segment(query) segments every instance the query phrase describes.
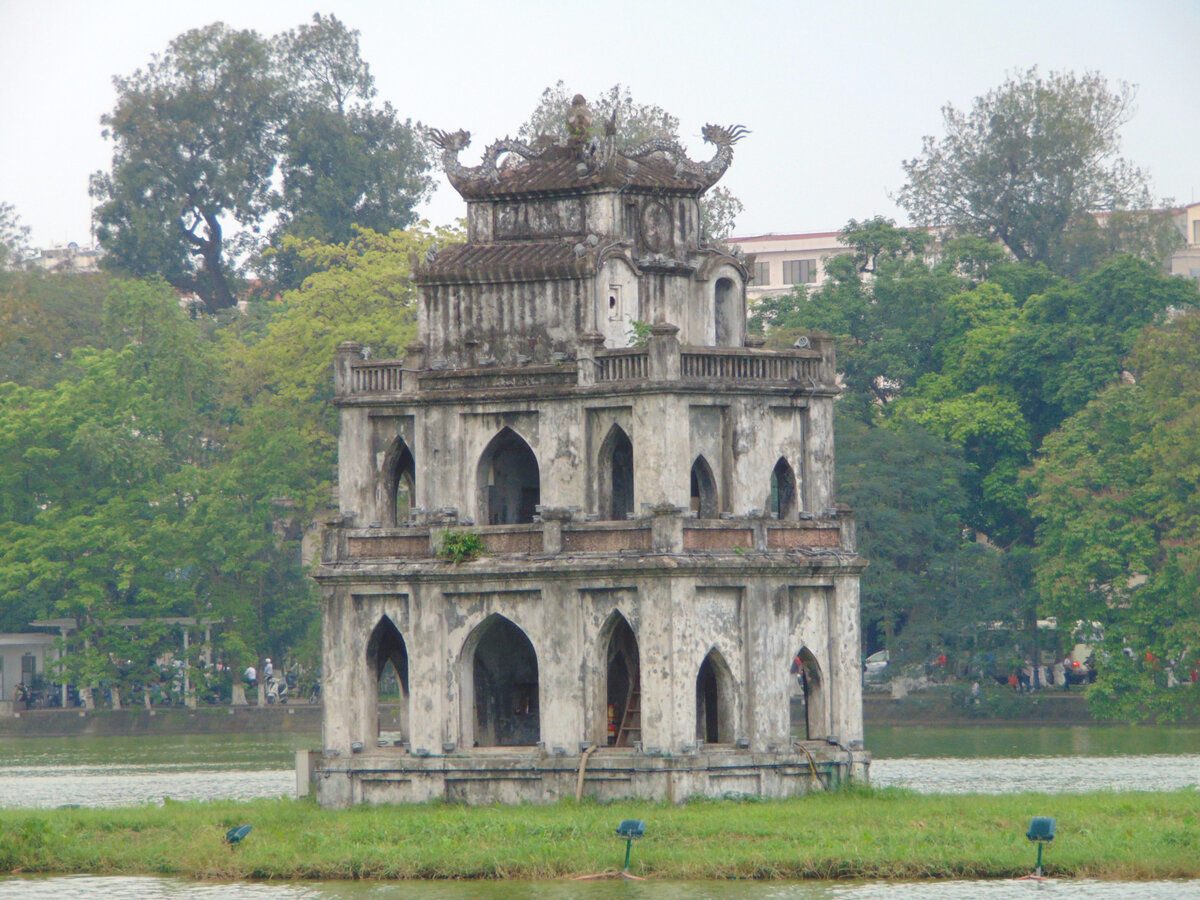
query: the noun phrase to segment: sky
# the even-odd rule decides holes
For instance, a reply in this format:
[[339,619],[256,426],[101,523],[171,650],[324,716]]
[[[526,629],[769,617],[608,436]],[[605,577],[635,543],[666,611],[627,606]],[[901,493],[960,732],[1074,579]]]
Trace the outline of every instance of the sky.
[[[461,160],[473,165],[489,142],[518,130],[545,88],[563,80],[569,92],[592,97],[618,83],[629,87],[636,102],[657,104],[679,117],[681,135],[693,159],[707,159],[714,150],[699,138],[703,124],[744,125],[753,132],[736,146],[734,161],[723,182],[746,206],[735,227],[737,235],[835,231],[851,220],[883,215],[906,222],[892,198],[904,182],[901,161],[918,156],[924,135],[942,136],[942,106],[969,107],[973,99],[1033,65],[1048,71],[1093,71],[1137,86],[1136,113],[1123,131],[1123,155],[1149,171],[1155,195],[1186,204],[1200,199],[1200,101],[1192,65],[1200,38],[1199,0],[1009,0],[999,3],[970,0],[639,0],[464,2],[457,0],[343,0],[321,7],[279,0],[209,0],[201,5],[155,0],[0,0],[0,200],[14,205],[35,246],[90,241],[89,174],[109,167],[112,147],[101,137],[100,116],[114,107],[113,75],[129,75],[185,31],[218,20],[270,36],[309,20],[313,12],[331,13],[361,33],[361,49],[375,76],[379,101],[390,101],[402,116],[449,131],[465,128],[474,138]],[[437,191],[421,214],[437,225],[465,215],[465,204],[441,176]]]

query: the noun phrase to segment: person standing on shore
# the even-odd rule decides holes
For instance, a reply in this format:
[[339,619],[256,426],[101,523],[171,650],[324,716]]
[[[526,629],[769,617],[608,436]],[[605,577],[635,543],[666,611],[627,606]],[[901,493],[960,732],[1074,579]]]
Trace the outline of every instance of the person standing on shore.
[[244,672],[243,679],[252,690],[257,684],[257,672],[254,666],[250,664]]

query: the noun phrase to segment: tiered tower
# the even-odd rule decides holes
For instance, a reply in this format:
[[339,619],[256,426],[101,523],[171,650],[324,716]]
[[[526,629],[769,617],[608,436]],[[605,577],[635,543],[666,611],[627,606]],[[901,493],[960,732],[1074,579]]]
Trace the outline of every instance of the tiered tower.
[[[470,135],[432,132],[451,183],[468,202],[468,239],[418,263],[419,336],[402,360],[367,360],[357,344],[341,346],[334,370],[340,412],[339,517],[327,527],[318,578],[323,592],[325,745],[315,780],[324,805],[445,799],[469,802],[545,801],[577,793],[603,798],[795,794],[867,769],[862,726],[858,580],[864,562],[856,555],[853,521],[833,500],[833,402],[837,393],[833,348],[826,338],[801,339],[794,350],[769,351],[746,332],[746,261],[700,242],[700,197],[727,169],[742,128],[705,127],[716,156],[697,164],[673,141],[620,150],[612,123],[594,138],[587,108],[575,98],[566,143],[499,141],[471,168],[457,161]],[[383,708],[378,688],[394,669],[400,703]],[[802,694],[805,722],[793,731],[788,705]]]

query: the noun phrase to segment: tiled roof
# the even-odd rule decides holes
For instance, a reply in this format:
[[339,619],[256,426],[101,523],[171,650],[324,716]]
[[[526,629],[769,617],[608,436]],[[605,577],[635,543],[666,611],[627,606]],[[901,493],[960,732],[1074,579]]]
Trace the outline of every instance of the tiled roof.
[[417,266],[413,278],[420,283],[471,283],[504,282],[545,278],[581,278],[595,274],[595,263],[590,252],[576,254],[575,243],[560,241],[508,241],[500,242],[454,244],[442,249],[430,263]]

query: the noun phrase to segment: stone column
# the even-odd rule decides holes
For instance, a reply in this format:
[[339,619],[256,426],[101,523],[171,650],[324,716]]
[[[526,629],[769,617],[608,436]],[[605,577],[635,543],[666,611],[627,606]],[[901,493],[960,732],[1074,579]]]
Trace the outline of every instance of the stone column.
[[680,376],[680,344],[678,338],[679,327],[669,323],[661,323],[652,326],[649,347],[649,381],[678,381]]
[[540,512],[540,517],[542,521],[542,553],[555,554],[562,552],[562,531],[563,523],[571,521],[572,513],[570,509],[557,507],[543,507]]
[[405,354],[403,358],[403,371],[401,383],[401,394],[406,395],[416,394],[419,388],[418,374],[425,369],[427,345],[419,341],[415,341],[405,346]]
[[831,736],[846,746],[863,739],[863,727],[859,583],[858,574],[834,576],[834,590],[830,594],[829,627],[831,654],[829,696],[831,708]]
[[577,382],[579,386],[591,386],[596,384],[598,363],[596,357],[597,352],[602,349],[606,339],[601,332],[586,332],[579,336],[577,358]]
[[661,553],[678,553],[682,551],[683,537],[682,516],[685,509],[665,502],[652,508],[652,539],[654,550]]
[[334,373],[335,395],[344,396],[352,392],[352,364],[363,359],[362,345],[353,341],[344,341],[337,347],[334,365]]

